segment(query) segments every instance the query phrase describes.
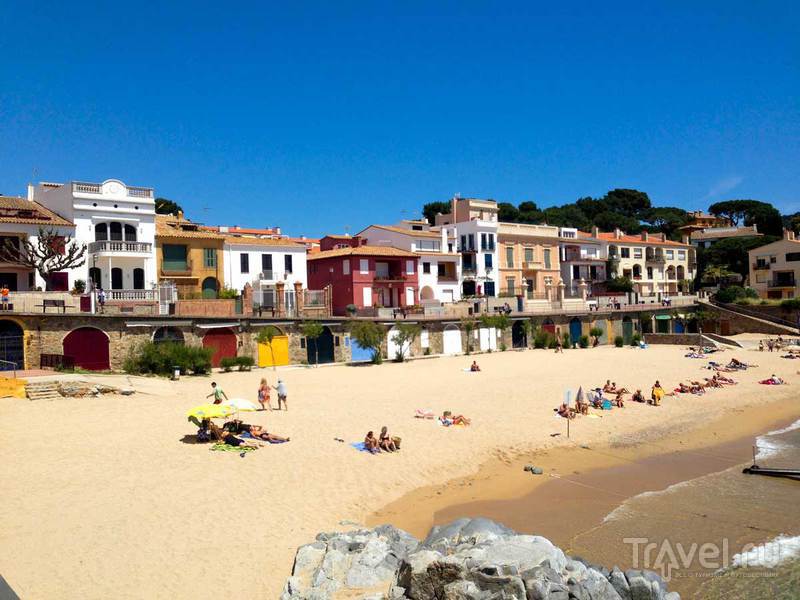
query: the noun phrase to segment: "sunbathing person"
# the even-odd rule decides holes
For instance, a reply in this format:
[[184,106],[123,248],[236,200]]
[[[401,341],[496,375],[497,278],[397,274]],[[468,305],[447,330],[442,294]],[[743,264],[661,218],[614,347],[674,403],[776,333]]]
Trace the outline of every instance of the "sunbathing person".
[[250,425],[248,431],[252,437],[272,443],[280,443],[289,442],[291,438],[285,437],[287,438],[268,433],[262,426]]
[[378,445],[378,439],[374,435],[373,431],[368,431],[364,440],[364,445],[366,450],[374,454],[381,452]]
[[569,407],[566,402],[563,402],[558,409],[555,409],[558,415],[564,418],[572,419],[575,418],[576,414],[575,410]]
[[682,382],[681,381],[676,389],[675,387],[675,392],[680,393],[691,393],[691,388]]
[[447,426],[452,425],[470,425],[471,421],[467,418],[462,415],[453,415],[451,411],[448,410],[443,412],[443,414],[440,420],[443,424]]
[[583,415],[589,415],[589,410],[590,404],[586,401],[576,400],[576,412]]
[[645,399],[640,389],[637,389],[635,393],[632,396],[631,400],[637,402],[644,403]]
[[725,376],[721,375],[717,372],[714,376],[714,378],[718,381],[723,384],[730,385],[735,385],[737,382],[734,380]]
[[470,367],[470,371],[473,372],[480,372],[481,370],[476,361],[473,361],[472,365]]
[[394,452],[398,450],[394,442],[388,434],[387,426],[383,426],[381,430],[378,442],[379,448],[388,452]]
[[614,383],[613,385],[609,379],[606,383],[601,390],[605,393],[613,393],[616,391],[614,385]]
[[220,428],[213,422],[209,424],[209,431],[217,441],[235,447],[247,447],[258,448],[260,444],[247,442],[237,437],[231,432]]
[[611,390],[615,393],[621,392],[624,393],[630,393],[625,387],[617,388],[616,383],[612,381],[612,386],[613,390]]
[[614,399],[613,402],[616,406],[621,408],[624,407],[624,393],[626,393],[622,390],[618,390]]

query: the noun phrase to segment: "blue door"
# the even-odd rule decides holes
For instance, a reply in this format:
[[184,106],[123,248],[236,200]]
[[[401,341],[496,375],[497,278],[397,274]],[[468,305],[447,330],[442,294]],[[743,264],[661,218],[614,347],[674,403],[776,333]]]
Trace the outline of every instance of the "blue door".
[[676,319],[675,321],[674,319],[674,333],[678,334],[686,332],[685,331],[685,326],[683,321],[681,320]]
[[351,346],[351,359],[353,362],[372,361],[372,350],[361,346],[354,340],[352,338],[348,338]]
[[574,344],[578,342],[582,334],[582,329],[581,322],[578,318],[574,318],[570,321],[569,328],[570,338],[570,342]]

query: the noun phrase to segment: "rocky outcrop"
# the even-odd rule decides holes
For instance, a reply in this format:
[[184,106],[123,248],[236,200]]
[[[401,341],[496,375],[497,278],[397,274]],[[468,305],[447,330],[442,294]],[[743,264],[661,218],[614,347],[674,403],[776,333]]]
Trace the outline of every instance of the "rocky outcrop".
[[492,600],[496,599],[545,600],[680,600],[677,593],[667,591],[665,582],[655,573],[647,571],[608,569],[592,565],[579,558],[572,558],[541,536],[521,535],[490,519],[459,519],[447,525],[433,528],[424,541],[420,542],[405,532],[387,525],[370,530],[363,529],[339,533],[325,533],[318,535],[315,542],[298,549],[291,576],[286,584],[280,600],[317,600],[341,598],[363,598],[373,600]]

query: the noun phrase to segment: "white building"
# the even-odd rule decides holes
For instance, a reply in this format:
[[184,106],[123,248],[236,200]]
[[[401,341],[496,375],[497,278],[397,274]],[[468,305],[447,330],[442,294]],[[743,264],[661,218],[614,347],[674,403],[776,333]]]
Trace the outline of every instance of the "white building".
[[561,227],[559,231],[560,243],[560,264],[562,280],[566,286],[565,293],[567,297],[578,297],[582,295],[581,282],[585,284],[584,289],[588,297],[592,295],[593,285],[607,281],[606,269],[607,265],[607,244],[588,233],[582,232],[574,228]]
[[447,226],[455,227],[456,248],[461,257],[461,271],[460,284],[462,296],[483,295],[493,297],[498,293],[499,270],[497,249],[498,209],[496,201],[470,198],[455,198],[451,200],[451,213],[436,215],[436,228]]
[[296,305],[295,292],[307,288],[306,246],[283,238],[267,238],[244,236],[227,236],[223,245],[225,271],[224,276],[226,286],[241,291],[248,282],[254,290],[254,301],[262,307],[276,307],[277,283],[282,282],[284,290],[284,307],[290,312]]
[[356,235],[361,238],[370,246],[389,246],[413,252],[419,256],[419,293],[420,303],[427,301],[436,301],[446,303],[457,301],[461,298],[459,281],[461,273],[460,256],[456,249],[454,233],[455,227],[442,227],[434,232],[427,223],[422,221],[403,221],[395,226],[371,225]]
[[155,245],[155,209],[153,188],[128,186],[119,180],[110,179],[100,183],[70,182],[65,184],[43,183],[29,187],[29,199],[36,201],[75,224],[74,240],[88,246],[85,265],[68,271],[68,284],[71,288],[75,280],[82,279],[88,283],[90,279],[97,285],[109,290],[143,290],[155,287],[157,280]]

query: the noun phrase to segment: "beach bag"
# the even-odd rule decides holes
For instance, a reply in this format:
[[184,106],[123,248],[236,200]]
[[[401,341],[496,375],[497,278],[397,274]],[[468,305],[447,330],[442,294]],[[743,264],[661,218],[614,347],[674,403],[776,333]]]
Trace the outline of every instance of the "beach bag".
[[401,437],[397,436],[392,436],[392,438],[391,438],[397,449],[398,448],[399,449],[401,445]]
[[196,439],[198,443],[205,443],[209,441],[210,441],[210,437],[208,433],[205,429],[199,429],[196,436]]
[[602,405],[602,409],[605,410],[611,410],[612,408],[612,404],[610,400],[603,400]]

